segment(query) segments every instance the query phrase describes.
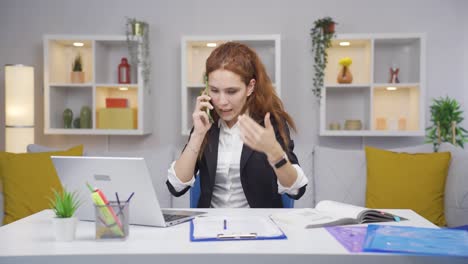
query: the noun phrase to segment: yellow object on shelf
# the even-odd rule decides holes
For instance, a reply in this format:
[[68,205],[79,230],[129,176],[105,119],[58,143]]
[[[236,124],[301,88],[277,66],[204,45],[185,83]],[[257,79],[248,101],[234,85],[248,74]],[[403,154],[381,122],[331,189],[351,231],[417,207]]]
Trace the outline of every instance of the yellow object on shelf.
[[133,108],[101,108],[103,109],[98,109],[97,114],[97,129],[137,129],[137,109]]

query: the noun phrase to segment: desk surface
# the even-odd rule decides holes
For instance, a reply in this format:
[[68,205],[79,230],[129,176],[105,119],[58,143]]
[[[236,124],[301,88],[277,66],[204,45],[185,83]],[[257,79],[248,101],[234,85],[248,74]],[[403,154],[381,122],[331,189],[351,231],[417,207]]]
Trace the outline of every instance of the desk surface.
[[[449,261],[451,263],[466,263],[467,259],[457,258],[451,258],[386,254],[361,253],[355,254],[350,253],[323,228],[305,229],[282,223],[278,223],[287,236],[288,240],[234,241],[210,242],[191,242],[189,238],[189,222],[166,228],[160,228],[136,226],[131,226],[129,238],[124,241],[94,241],[95,229],[94,222],[78,222],[76,241],[70,242],[56,242],[53,235],[52,222],[52,211],[46,210],[0,228],[0,263],[100,263],[104,262],[111,263],[216,263],[281,263],[293,261],[297,263],[310,263],[314,262],[339,263],[345,262],[350,263],[441,263]],[[206,209],[210,215],[267,215],[293,209]],[[410,210],[387,210],[411,220],[398,223],[390,223],[426,227],[435,227],[432,223]]]

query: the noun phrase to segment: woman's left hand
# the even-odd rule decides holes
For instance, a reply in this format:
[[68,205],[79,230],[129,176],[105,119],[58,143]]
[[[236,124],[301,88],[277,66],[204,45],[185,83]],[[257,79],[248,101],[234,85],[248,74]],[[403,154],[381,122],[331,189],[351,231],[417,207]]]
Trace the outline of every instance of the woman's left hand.
[[245,144],[254,150],[265,153],[268,156],[272,155],[277,152],[282,151],[281,147],[276,139],[275,133],[272,125],[270,119],[270,113],[266,113],[264,119],[265,127],[263,127],[247,115],[241,115],[238,120],[241,134],[241,138]]

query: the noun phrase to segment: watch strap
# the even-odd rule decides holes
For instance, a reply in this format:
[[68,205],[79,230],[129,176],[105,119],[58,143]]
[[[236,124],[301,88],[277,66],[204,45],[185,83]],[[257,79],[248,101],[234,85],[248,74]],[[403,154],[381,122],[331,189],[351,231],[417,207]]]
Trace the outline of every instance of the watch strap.
[[272,165],[277,169],[278,169],[285,165],[288,161],[288,159],[286,153],[284,153],[283,157],[275,163]]

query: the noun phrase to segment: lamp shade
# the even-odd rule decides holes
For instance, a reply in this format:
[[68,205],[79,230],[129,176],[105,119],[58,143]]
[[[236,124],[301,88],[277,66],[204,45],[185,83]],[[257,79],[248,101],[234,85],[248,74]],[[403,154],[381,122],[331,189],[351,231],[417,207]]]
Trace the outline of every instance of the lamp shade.
[[13,152],[24,152],[27,144],[34,143],[34,68],[29,66],[19,65],[7,65],[5,68],[5,99],[6,129],[6,151]]
[[33,67],[20,65],[7,65],[5,68],[5,84],[6,126],[34,126],[34,71]]

